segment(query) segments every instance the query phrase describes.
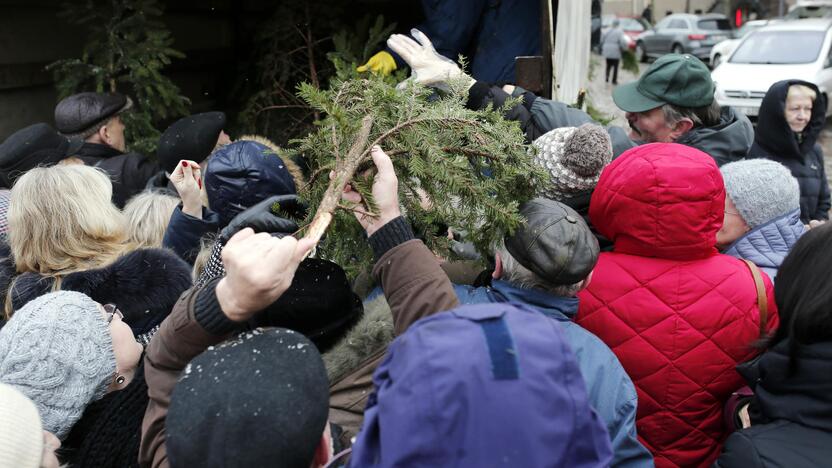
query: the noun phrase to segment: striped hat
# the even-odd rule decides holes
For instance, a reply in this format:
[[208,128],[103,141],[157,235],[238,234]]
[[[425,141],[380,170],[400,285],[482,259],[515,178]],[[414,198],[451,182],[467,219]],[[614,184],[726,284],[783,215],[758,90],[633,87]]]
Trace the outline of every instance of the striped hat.
[[537,148],[537,153],[534,157],[535,161],[551,174],[549,185],[538,187],[537,194],[556,201],[567,199],[585,191],[593,189],[597,183],[603,168],[612,161],[612,145],[608,134],[602,127],[592,124],[585,124],[579,127],[567,127],[551,130],[534,141],[533,146]]

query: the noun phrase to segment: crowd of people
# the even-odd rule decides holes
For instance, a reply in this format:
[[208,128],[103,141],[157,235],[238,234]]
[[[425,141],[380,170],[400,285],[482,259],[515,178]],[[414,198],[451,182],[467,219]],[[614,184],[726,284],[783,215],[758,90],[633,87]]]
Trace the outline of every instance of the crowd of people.
[[[756,130],[744,115],[717,105],[707,67],[693,56],[670,54],[655,61],[636,82],[615,87],[613,99],[627,114],[629,129],[600,126],[582,111],[511,85],[474,80],[436,51],[426,36],[415,30],[410,36],[392,35],[387,46],[423,86],[465,79],[469,109],[502,106],[512,97],[523,98],[502,111],[524,131],[531,156],[552,176],[519,210],[526,223],[481,255],[486,272],[460,276],[454,262],[429,251],[400,210],[397,176],[390,158],[381,147],[372,147],[374,216],[356,215],[375,257],[370,288],[356,288],[340,265],[313,255],[314,240],[293,237],[308,209],[303,200],[304,166],[261,137],[230,139],[222,111],[192,115],[175,122],[162,135],[155,158],[127,151],[121,116],[133,106],[129,97],[114,93],[80,93],[57,103],[54,126],[43,122],[19,130],[0,144],[0,282],[4,307],[0,345],[0,467],[384,466],[629,467],[813,467],[828,464],[832,433],[832,227],[827,224],[831,196],[818,141],[828,103],[814,84],[794,78],[774,84],[765,96]],[[345,204],[365,202],[348,184],[342,197]]]

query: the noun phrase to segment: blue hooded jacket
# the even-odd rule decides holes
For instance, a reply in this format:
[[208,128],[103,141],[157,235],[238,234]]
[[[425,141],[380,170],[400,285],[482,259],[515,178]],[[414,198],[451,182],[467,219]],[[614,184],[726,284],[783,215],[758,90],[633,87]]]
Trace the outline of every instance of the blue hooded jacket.
[[566,340],[576,355],[581,374],[585,382],[590,403],[606,425],[612,445],[613,455],[611,467],[654,467],[653,456],[638,440],[636,429],[637,395],[633,384],[613,352],[598,337],[571,321],[578,311],[578,298],[558,297],[543,291],[521,288],[504,281],[494,280],[491,287],[476,288],[468,286],[454,285],[461,304],[502,303],[525,304],[560,323]]
[[611,460],[609,439],[603,424],[590,406],[574,355],[566,342],[561,328],[531,308],[510,304],[490,304],[460,307],[419,320],[391,344],[384,360],[373,375],[374,389],[368,400],[363,426],[354,445],[349,467],[363,467],[607,467]]
[[793,246],[806,230],[800,218],[800,210],[796,210],[790,213],[772,220],[753,229],[737,240],[726,249],[723,253],[733,257],[751,261],[767,274],[774,283],[779,267]]

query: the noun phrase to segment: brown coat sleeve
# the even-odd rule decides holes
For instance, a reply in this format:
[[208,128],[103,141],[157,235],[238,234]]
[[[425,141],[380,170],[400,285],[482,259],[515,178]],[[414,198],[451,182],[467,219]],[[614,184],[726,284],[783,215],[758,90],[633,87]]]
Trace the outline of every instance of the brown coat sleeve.
[[[141,467],[169,467],[165,445],[165,421],[173,389],[178,380],[180,373],[192,359],[204,351],[207,347],[223,341],[230,334],[226,332],[218,334],[207,331],[195,318],[196,305],[201,296],[215,298],[214,291],[216,280],[200,288],[194,288],[184,293],[149,344],[145,356],[145,376],[148,387],[149,401],[142,424],[141,441],[139,453],[139,463]],[[208,312],[216,314],[220,310],[215,302]]]
[[424,317],[456,307],[458,303],[458,299],[448,278],[435,255],[419,240],[414,239],[399,245],[390,250],[381,257],[373,269],[373,274],[381,284],[393,315],[395,333],[399,335],[405,332],[409,326]]
[[[373,270],[373,274],[381,284],[393,315],[394,330],[397,335],[404,333],[410,325],[422,318],[458,306],[458,300],[451,284],[434,254],[419,240],[412,239],[412,232],[409,237],[399,238],[403,243],[390,242],[391,247],[382,253]],[[382,349],[372,355],[357,369],[330,386],[330,421],[339,425],[345,430],[341,442],[349,445],[349,439],[357,434],[363,421],[363,413],[367,399],[373,388],[372,375],[385,356],[386,350]],[[390,233],[380,232],[382,236]]]

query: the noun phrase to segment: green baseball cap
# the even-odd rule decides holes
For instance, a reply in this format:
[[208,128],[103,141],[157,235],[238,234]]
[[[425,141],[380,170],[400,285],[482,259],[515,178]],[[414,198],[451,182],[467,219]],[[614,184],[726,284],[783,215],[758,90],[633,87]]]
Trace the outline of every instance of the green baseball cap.
[[613,90],[613,100],[618,107],[627,112],[644,112],[658,107],[668,103],[682,107],[701,107],[709,105],[713,102],[715,87],[707,67],[701,60],[688,54],[666,54],[655,61],[641,76],[637,81],[621,85]]

